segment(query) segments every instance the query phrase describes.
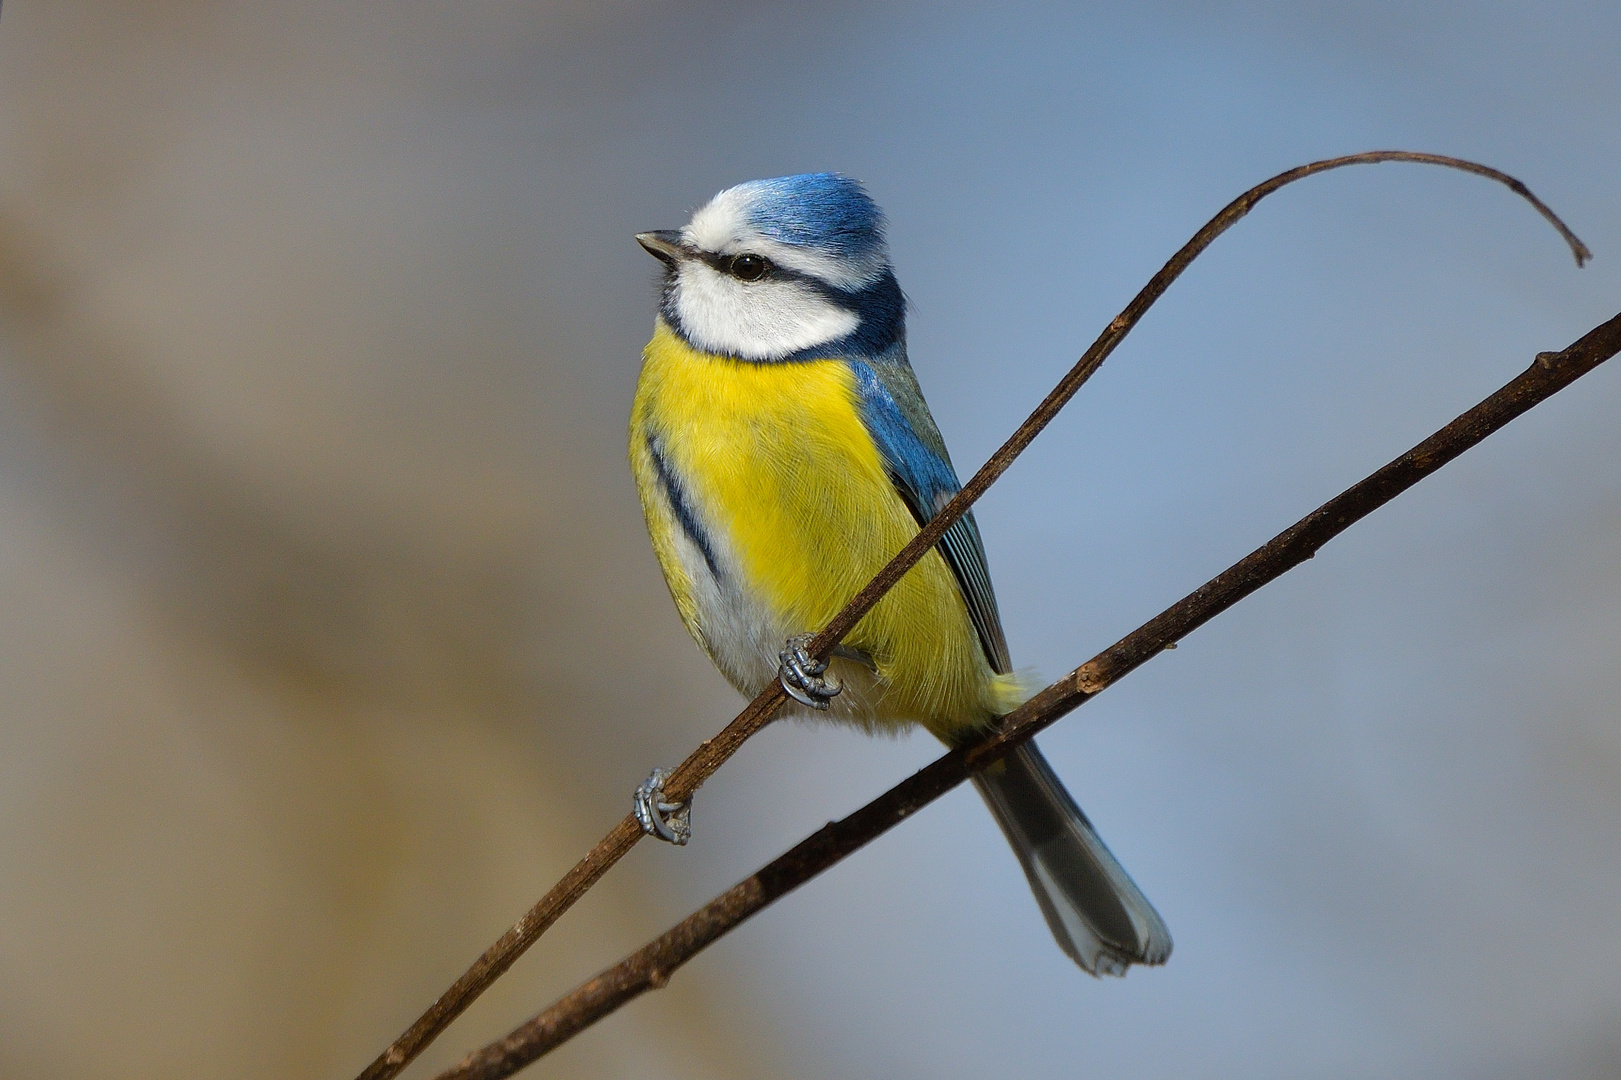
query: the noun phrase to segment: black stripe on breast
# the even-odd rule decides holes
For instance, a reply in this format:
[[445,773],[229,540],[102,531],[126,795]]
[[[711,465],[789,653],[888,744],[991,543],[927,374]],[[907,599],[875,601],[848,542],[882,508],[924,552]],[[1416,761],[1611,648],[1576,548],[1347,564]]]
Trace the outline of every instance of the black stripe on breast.
[[720,576],[717,560],[708,538],[700,526],[686,498],[685,493],[663,454],[656,439],[649,434],[646,439],[646,446],[667,499],[682,530],[690,541],[700,550],[711,574],[718,580]]

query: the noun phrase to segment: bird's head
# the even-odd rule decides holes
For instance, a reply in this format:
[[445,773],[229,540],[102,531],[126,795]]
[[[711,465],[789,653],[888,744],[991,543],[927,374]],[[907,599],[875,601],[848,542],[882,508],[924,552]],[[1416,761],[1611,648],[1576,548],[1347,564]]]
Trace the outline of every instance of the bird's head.
[[806,356],[826,346],[860,354],[877,354],[901,341],[905,304],[890,266],[882,212],[857,181],[830,172],[750,181],[722,191],[696,212],[683,229],[637,234],[638,243],[666,265],[662,312],[668,323],[697,349],[750,361],[779,361]]

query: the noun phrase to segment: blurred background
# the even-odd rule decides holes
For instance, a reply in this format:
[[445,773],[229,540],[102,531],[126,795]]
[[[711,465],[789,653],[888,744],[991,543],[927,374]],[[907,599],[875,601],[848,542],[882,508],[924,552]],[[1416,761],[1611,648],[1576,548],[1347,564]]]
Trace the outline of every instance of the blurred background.
[[[1322,156],[1392,146],[1470,156],[1518,175],[1569,220],[1598,256],[1580,273],[1554,233],[1511,193],[1477,178],[1398,164],[1340,172],[1275,195],[1197,264],[978,510],[1016,660],[1059,675],[1621,305],[1621,14],[1613,3],[1042,5],[292,2],[7,0],[0,36],[0,1077],[350,1077],[627,809],[632,786],[724,725],[740,704],[682,631],[646,544],[622,442],[658,269],[629,234],[678,224],[716,189],[753,177],[832,168],[862,178],[889,212],[916,367],[963,475],[975,469],[1163,260],[1226,200],[1276,171]],[[1042,737],[1044,749],[1175,932],[1170,965],[1094,982],[1055,948],[1011,856],[972,792],[958,791],[722,941],[673,980],[531,1069],[533,1077],[1615,1077],[1621,1068],[1621,372],[1614,363],[1533,412]],[[644,843],[411,1071],[422,1077],[527,1016],[819,825],[879,792],[939,752],[931,742],[787,725],[764,732],[700,793],[690,850]]]

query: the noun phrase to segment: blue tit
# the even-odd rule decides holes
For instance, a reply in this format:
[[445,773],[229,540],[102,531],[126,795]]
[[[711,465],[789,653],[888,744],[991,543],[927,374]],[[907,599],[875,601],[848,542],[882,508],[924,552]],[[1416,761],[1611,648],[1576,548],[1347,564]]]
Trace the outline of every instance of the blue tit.
[[[718,193],[679,230],[642,233],[635,239],[664,265],[662,296],[629,420],[629,457],[657,558],[685,627],[733,686],[751,698],[780,677],[794,698],[789,715],[828,716],[878,732],[918,725],[954,746],[1012,710],[1026,696],[1013,670],[976,520],[967,514],[852,630],[823,667],[803,652],[804,636],[821,628],[959,489],[958,479],[909,363],[905,345],[905,301],[890,262],[883,214],[857,181],[823,172],[747,182]],[[1123,975],[1130,964],[1162,964],[1173,946],[1166,924],[1106,847],[1032,742],[974,779],[1017,856],[1048,924],[1062,949],[1089,973]]]

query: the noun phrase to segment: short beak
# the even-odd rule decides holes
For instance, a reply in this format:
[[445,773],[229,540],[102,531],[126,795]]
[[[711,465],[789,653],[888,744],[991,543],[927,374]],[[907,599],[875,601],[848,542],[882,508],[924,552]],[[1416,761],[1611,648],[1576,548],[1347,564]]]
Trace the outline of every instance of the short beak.
[[660,230],[636,234],[635,239],[647,252],[670,266],[675,266],[685,253],[680,231],[675,230]]

